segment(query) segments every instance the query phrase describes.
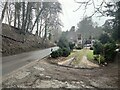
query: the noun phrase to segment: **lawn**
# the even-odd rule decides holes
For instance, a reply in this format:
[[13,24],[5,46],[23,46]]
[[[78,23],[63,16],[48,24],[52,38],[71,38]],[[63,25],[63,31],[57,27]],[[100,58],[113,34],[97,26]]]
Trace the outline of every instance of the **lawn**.
[[94,59],[93,50],[87,50],[87,51],[86,55],[88,60],[93,60]]
[[71,52],[71,54],[65,59],[71,59],[69,58],[75,57],[76,61],[75,59],[72,63],[74,65],[78,65],[80,61],[83,57],[85,55],[86,55],[88,60],[93,60],[94,59],[93,50],[85,49],[86,48],[79,50],[75,50]]
[[74,61],[73,62],[74,65],[78,65],[84,54],[85,50],[83,49],[81,50],[76,52],[76,56],[75,54],[76,60]]
[[85,49],[80,49],[82,50],[75,50],[71,52],[71,54],[66,58],[69,59],[73,57],[75,57],[76,61],[75,59],[72,63],[75,65],[79,64],[80,61],[84,55],[86,51]]

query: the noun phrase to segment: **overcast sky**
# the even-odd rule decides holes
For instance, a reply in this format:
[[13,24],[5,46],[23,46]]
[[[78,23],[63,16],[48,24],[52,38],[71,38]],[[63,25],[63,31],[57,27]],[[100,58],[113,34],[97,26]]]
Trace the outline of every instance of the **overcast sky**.
[[[73,0],[57,0],[61,3],[62,7],[62,14],[60,14],[60,17],[64,26],[63,28],[62,26],[62,31],[71,30],[69,29],[73,26],[76,26],[77,28],[77,23],[83,19],[84,8],[82,7],[78,10],[75,12],[74,11],[78,8],[80,4],[74,2],[76,1]],[[97,14],[93,17],[91,18],[93,18],[93,22],[97,22],[99,25],[103,25],[105,21],[106,20],[109,18],[105,17],[100,18],[96,17],[97,15]],[[92,15],[92,14],[94,11],[94,10],[93,6],[89,6],[88,8],[87,6],[86,14],[87,16]],[[95,4],[96,6],[101,4],[101,3],[103,0],[93,0],[96,1]],[[79,1],[89,1],[87,0],[76,0]],[[0,10],[0,16],[1,14],[1,8]],[[109,0],[104,0],[106,1],[111,1]],[[113,1],[117,1],[119,0],[115,0]]]
[[[62,31],[70,30],[71,26],[77,26],[77,23],[82,20],[84,11],[84,7],[82,7],[78,10],[75,12],[74,11],[78,8],[80,4],[74,2],[76,1],[73,0],[59,0],[60,4],[61,3],[63,11],[61,15],[60,16],[61,19],[64,25],[64,28],[63,26]],[[103,18],[95,17],[99,14],[97,14],[93,17],[93,21],[98,23],[99,25],[103,25],[106,19],[109,19],[106,17],[101,17]],[[86,14],[87,16],[92,15],[92,14],[94,11],[94,10],[93,6],[89,6],[87,9]],[[96,6],[101,4],[101,1],[103,0],[93,0],[97,2],[95,2]],[[80,1],[85,1],[83,0],[77,0]]]

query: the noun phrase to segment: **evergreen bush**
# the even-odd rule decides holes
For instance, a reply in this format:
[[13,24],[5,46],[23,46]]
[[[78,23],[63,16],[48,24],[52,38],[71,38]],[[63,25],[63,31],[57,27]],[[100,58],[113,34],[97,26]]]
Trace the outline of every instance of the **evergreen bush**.
[[56,58],[59,57],[59,53],[57,49],[56,51],[54,51],[50,54],[52,58]]
[[68,57],[66,56],[70,55],[70,50],[66,48],[64,48],[62,49],[63,53],[62,56],[64,57]]

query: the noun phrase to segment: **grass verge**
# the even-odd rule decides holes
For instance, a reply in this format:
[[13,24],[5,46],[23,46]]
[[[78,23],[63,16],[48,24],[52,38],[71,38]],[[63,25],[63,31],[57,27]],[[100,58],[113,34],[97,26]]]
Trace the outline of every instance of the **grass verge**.
[[94,60],[93,50],[87,50],[87,55],[86,55],[88,60],[91,60],[89,61]]
[[74,65],[78,65],[80,61],[85,54],[86,53],[86,49],[81,49],[83,50],[76,50],[72,52],[71,53],[67,58],[68,59],[74,57],[75,57],[76,61],[75,59],[72,63]]
[[87,56],[87,59],[91,61],[94,60],[93,50],[85,49],[86,48],[79,50],[75,50],[71,52],[71,53],[67,58],[66,56],[66,60],[71,59],[69,58],[75,57],[75,59],[72,63],[72,65],[77,65],[81,62],[79,61],[82,60],[83,56]]

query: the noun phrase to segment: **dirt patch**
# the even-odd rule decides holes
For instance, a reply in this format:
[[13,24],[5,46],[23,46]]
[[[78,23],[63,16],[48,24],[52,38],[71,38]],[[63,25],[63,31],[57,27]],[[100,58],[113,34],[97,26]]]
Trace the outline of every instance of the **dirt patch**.
[[70,64],[74,61],[72,60],[75,60],[75,57],[73,57],[67,60],[58,62],[58,65],[62,65],[67,66],[72,65]]
[[[32,65],[31,65],[28,67],[22,68],[21,70],[14,72],[21,74],[18,76],[23,75],[21,79],[15,76],[19,74],[14,74],[6,76],[8,78],[2,83],[3,87],[4,88],[39,88],[92,88],[96,89],[101,88],[118,88],[118,68],[117,64],[107,64],[109,65],[105,67],[101,67],[93,69],[78,69],[66,67],[61,67],[63,66],[56,65],[49,63],[49,59],[47,58],[38,61]],[[22,72],[26,72],[23,74],[22,73]],[[30,73],[25,73],[28,72]]]
[[98,68],[99,66],[99,65],[92,62],[88,60],[86,56],[83,56],[82,60],[80,60],[79,65],[75,67],[86,68]]

